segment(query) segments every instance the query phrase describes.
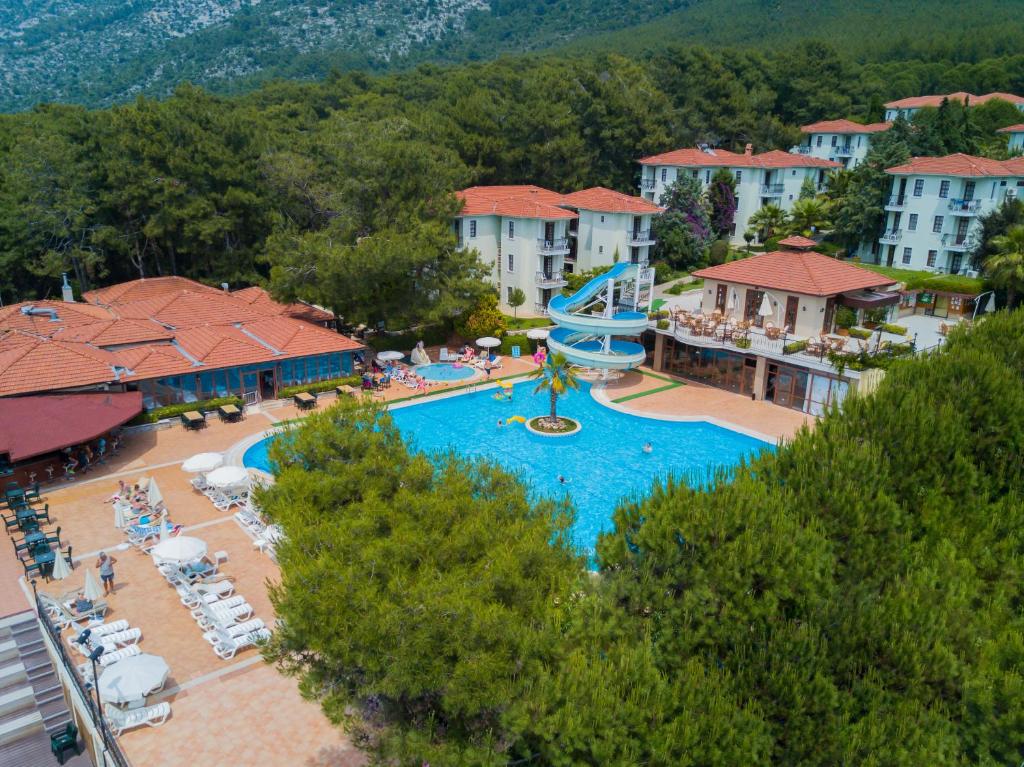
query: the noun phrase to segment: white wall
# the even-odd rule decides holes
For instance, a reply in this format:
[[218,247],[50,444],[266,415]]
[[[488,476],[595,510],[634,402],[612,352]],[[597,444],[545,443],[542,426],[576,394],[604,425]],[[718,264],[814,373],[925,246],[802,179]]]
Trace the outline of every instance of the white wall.
[[[795,328],[788,335],[799,337],[817,337],[823,328],[827,298],[793,293],[771,289],[765,290],[775,314],[765,319],[780,328],[784,327],[786,307],[791,296],[796,298],[798,303]],[[702,310],[707,314],[715,310],[718,287],[721,283],[726,286],[726,314],[731,314],[736,320],[743,319],[747,291],[758,289],[751,286],[711,280],[706,280],[703,287],[702,298]],[[728,309],[729,302],[734,293],[734,309],[731,313]]]
[[790,150],[791,152],[819,159],[828,160],[844,164],[846,168],[851,169],[857,166],[865,157],[870,146],[872,133],[855,134],[813,133],[808,134],[804,143]]
[[[615,213],[596,211],[580,210],[577,236],[576,261],[573,269],[578,272],[611,265],[616,262],[615,253],[618,248],[618,262],[628,262],[632,260],[632,249],[631,240],[635,217],[640,217],[640,231],[649,231],[651,227],[651,215],[636,216],[631,213]],[[649,259],[649,245],[637,246],[638,255],[637,262],[647,263]]]
[[1024,152],[1024,132],[1009,133],[1009,138],[1008,147],[1011,152]]

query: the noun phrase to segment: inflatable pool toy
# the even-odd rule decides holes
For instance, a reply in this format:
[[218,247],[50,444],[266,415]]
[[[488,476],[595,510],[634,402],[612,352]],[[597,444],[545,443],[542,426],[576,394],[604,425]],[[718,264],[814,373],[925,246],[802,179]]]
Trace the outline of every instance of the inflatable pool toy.
[[506,422],[511,424],[516,422],[521,423],[525,423],[526,419],[522,416],[512,416],[508,418],[507,417]]
[[505,381],[498,381],[501,390],[493,395],[493,399],[500,401],[512,401],[513,396],[512,383]]

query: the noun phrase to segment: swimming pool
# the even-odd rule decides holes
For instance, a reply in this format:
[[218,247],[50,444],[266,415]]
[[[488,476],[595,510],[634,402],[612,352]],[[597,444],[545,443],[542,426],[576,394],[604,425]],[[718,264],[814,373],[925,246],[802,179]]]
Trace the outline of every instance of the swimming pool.
[[415,367],[414,372],[429,381],[449,382],[467,380],[471,378],[475,375],[475,369],[469,366],[461,365],[457,367],[450,363],[432,363]]
[[[593,554],[598,534],[612,527],[612,512],[622,498],[649,495],[652,483],[672,475],[706,477],[711,469],[732,467],[744,457],[773,446],[758,439],[705,422],[675,422],[643,418],[612,410],[592,400],[588,384],[559,399],[558,412],[581,421],[583,429],[573,436],[553,438],[529,434],[520,422],[499,427],[496,422],[518,415],[529,418],[546,413],[550,404],[546,393],[532,394],[533,382],[515,384],[512,401],[497,401],[495,388],[395,409],[390,412],[401,433],[418,449],[430,452],[452,448],[467,457],[488,458],[519,474],[535,492],[558,498],[568,495],[578,509],[572,536],[578,548],[589,556]],[[265,440],[249,449],[244,456],[245,465],[268,470]],[[642,446],[650,441],[653,451],[645,454]]]

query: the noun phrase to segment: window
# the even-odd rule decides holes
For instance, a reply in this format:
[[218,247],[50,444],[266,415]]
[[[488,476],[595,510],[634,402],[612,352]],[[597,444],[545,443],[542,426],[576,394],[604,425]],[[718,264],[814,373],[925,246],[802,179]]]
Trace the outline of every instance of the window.
[[470,220],[469,225],[469,235],[471,238],[475,238],[477,233],[477,220]]
[[514,221],[508,221],[508,239],[514,239],[515,234]]
[[795,169],[791,171],[791,176],[795,177],[797,175],[797,171]]
[[906,265],[911,263],[912,253],[912,248],[908,247],[904,247],[902,255],[902,264]]
[[667,168],[662,168],[661,171],[661,180],[663,183],[666,182],[667,178]]
[[942,216],[935,216],[933,222],[933,233],[941,233],[943,227],[944,217]]
[[836,148],[838,140],[838,136],[834,135],[832,136],[831,137],[831,146]]
[[514,254],[509,253],[507,257],[507,272],[514,272]]
[[921,197],[923,193],[924,187],[924,179],[915,179],[914,183],[913,192],[913,197]]
[[603,254],[603,245],[600,245],[599,248],[599,254]]
[[507,286],[507,302],[510,303],[513,299],[513,295],[515,288],[512,286]]
[[735,170],[735,179],[737,183],[741,182],[742,178],[742,172],[741,170],[737,170],[736,172]]
[[919,217],[918,214],[909,214],[908,229],[910,231],[916,231]]
[[949,180],[942,180],[940,183],[939,198],[946,198],[949,196],[950,182]]
[[927,257],[927,267],[934,267],[936,263],[937,257],[937,250],[929,250]]
[[711,183],[710,182],[710,178],[711,174],[710,170],[706,170],[705,173],[705,180],[704,178],[705,184]]
[[818,135],[816,139],[816,145],[817,147],[821,147],[823,143],[823,136],[819,135]]
[[692,171],[691,169],[691,177],[695,179],[699,177],[699,172],[697,169],[693,169]]
[[736,230],[737,224],[736,226],[735,220],[731,225],[730,232],[730,236],[735,237],[736,235]]
[[602,215],[600,217],[600,222],[603,223],[605,222],[605,217],[606,216]]

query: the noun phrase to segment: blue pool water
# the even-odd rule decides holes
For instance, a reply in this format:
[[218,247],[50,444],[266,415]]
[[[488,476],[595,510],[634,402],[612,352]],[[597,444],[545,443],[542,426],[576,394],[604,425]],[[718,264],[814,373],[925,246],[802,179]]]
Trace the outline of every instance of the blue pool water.
[[465,380],[474,377],[474,368],[463,365],[456,367],[452,364],[448,363],[434,363],[418,366],[414,370],[415,373],[430,381],[440,381],[447,382]]
[[[546,413],[550,404],[546,393],[532,394],[533,382],[514,385],[512,402],[496,400],[493,389],[391,410],[391,415],[401,432],[416,448],[430,452],[452,448],[464,456],[490,459],[519,474],[536,492],[558,498],[568,495],[578,511],[573,531],[574,543],[589,556],[593,553],[598,533],[612,528],[612,511],[622,498],[647,496],[653,483],[671,475],[704,477],[713,468],[734,466],[740,459],[772,446],[760,440],[704,422],[671,422],[638,417],[612,410],[593,401],[587,384],[559,400],[559,413],[578,419],[584,427],[575,436],[555,438],[532,435],[519,423],[497,427],[497,422],[518,414],[529,419]],[[244,465],[269,471],[266,439],[245,451]],[[653,453],[643,453],[644,442],[652,443]],[[559,483],[559,474],[568,479],[566,484]]]

